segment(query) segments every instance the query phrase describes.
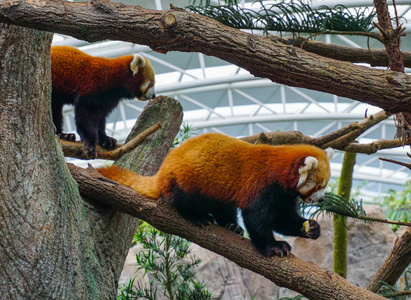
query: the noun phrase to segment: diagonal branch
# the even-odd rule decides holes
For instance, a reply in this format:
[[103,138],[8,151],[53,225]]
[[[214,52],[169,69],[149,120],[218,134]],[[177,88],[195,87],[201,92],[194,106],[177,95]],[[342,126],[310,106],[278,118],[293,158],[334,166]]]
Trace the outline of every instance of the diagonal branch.
[[393,248],[380,269],[378,271],[369,285],[367,289],[376,293],[382,285],[381,281],[385,282],[393,286],[395,283],[402,274],[406,268],[410,265],[411,261],[411,228],[408,228],[401,236],[396,239],[395,243]]
[[257,77],[268,78],[274,82],[326,92],[378,106],[389,112],[411,111],[411,78],[404,73],[372,69],[322,57],[288,45],[267,38],[246,33],[223,25],[217,21],[176,8],[164,11],[149,10],[138,6],[132,6],[106,1],[78,2],[69,2],[45,0],[37,1],[10,0],[0,3],[0,21],[17,25],[66,34],[83,40],[94,41],[113,39],[147,45],[160,52],[176,51],[191,52],[198,52],[220,58],[248,70]]
[[[300,36],[294,37],[281,37],[269,34],[269,38],[273,40],[282,42],[285,44],[301,48],[309,52],[333,59],[355,63],[367,63],[373,66],[388,66],[389,62],[386,50],[384,49],[369,49],[349,47],[335,44],[331,44],[318,41],[312,41]],[[405,67],[411,67],[411,53],[402,51],[401,54]]]
[[259,254],[252,246],[249,240],[217,225],[211,225],[201,229],[183,218],[169,205],[165,202],[144,197],[133,190],[118,183],[105,178],[92,168],[84,169],[68,164],[72,176],[78,182],[81,195],[85,198],[109,205],[122,212],[144,220],[162,231],[180,236],[229,259],[241,266],[260,274],[277,284],[297,291],[312,299],[384,299],[379,296],[354,285],[332,272],[323,270],[311,262],[303,262],[293,255],[286,257],[265,257]]
[[[161,128],[161,123],[157,123],[150,127],[141,133],[125,144],[119,145],[114,149],[109,151],[105,149],[98,145],[96,147],[98,159],[106,159],[113,160],[117,159],[126,153],[132,150],[144,140],[148,136],[155,132]],[[65,156],[70,157],[87,160],[89,159],[83,146],[82,142],[65,141],[60,139],[60,143]]]

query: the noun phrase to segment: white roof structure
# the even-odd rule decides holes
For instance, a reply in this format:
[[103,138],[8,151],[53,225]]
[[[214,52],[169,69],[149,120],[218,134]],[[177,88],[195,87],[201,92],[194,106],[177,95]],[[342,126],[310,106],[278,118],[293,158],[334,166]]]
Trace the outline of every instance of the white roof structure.
[[[255,77],[243,69],[216,58],[197,53],[170,52],[166,54],[155,53],[149,47],[116,41],[108,41],[91,44],[68,37],[56,35],[52,45],[72,45],[94,56],[114,57],[139,52],[150,60],[156,72],[156,95],[167,95],[180,101],[184,109],[184,122],[190,124],[197,134],[207,132],[219,132],[238,137],[264,132],[298,130],[307,135],[315,137],[327,134],[355,121],[362,121],[367,110],[369,115],[381,109],[357,101],[320,92],[276,84],[267,79]],[[410,171],[404,167],[380,161],[379,156],[407,162],[410,160],[405,153],[410,152],[409,147],[400,148],[384,150],[372,155],[358,154],[354,174],[355,180],[354,185],[362,183],[361,194],[365,200],[372,200],[384,193],[388,188],[399,189],[409,177]],[[122,101],[109,118],[106,132],[121,142],[127,136],[146,102],[136,101]],[[394,122],[391,118],[373,127],[361,136],[359,141],[367,143],[377,139],[393,139],[395,134]],[[340,36],[319,36],[317,40],[349,46],[367,48],[367,38]],[[314,8],[324,5],[332,7],[338,4],[354,8],[374,5],[372,0],[311,0],[310,5]],[[179,8],[188,5],[188,1],[119,1],[127,4],[140,5],[147,8],[158,9],[168,9],[170,2]],[[398,13],[402,17],[401,21],[406,26],[411,23],[411,0],[396,0]],[[75,131],[73,107],[65,107],[65,125],[67,133]],[[342,159],[342,153],[337,152],[332,162],[332,177],[339,177]],[[411,52],[411,38],[407,36],[402,39],[401,50]],[[370,40],[370,48],[383,48],[382,44],[375,40]],[[238,1],[246,6],[253,1]],[[411,26],[405,31],[411,33]],[[407,74],[411,73],[411,69],[406,69]],[[85,161],[76,163],[83,165]]]

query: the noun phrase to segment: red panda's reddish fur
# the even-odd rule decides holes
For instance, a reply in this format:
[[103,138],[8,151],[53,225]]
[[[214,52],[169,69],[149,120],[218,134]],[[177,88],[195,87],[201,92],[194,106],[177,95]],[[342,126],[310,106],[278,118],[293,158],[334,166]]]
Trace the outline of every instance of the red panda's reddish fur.
[[239,208],[247,207],[269,184],[276,182],[285,189],[296,189],[299,176],[297,161],[308,156],[317,156],[320,165],[318,174],[328,181],[329,175],[328,159],[324,151],[316,147],[308,145],[291,145],[283,146],[253,145],[238,139],[215,133],[210,133],[189,139],[179,147],[170,152],[156,175],[152,177],[141,176],[129,171],[114,166],[109,168],[98,170],[105,176],[128,186],[147,196],[154,198],[165,197],[171,197],[175,183],[188,194],[200,193],[210,197],[235,204]]
[[[330,177],[329,160],[326,151],[313,146],[305,145],[272,146],[264,145],[253,145],[240,140],[216,133],[209,133],[190,139],[169,153],[157,174],[151,177],[142,176],[115,166],[99,169],[100,174],[126,185],[147,196],[157,199],[161,197],[175,207],[181,215],[199,226],[203,226],[214,222],[237,233],[244,232],[237,222],[237,208],[241,209],[243,220],[253,244],[262,255],[287,255],[292,248],[286,241],[275,241],[272,231],[287,235],[316,239],[320,236],[320,225],[314,220],[308,220],[299,215],[297,209],[297,199],[321,201],[325,187]],[[307,220],[310,228],[307,233],[304,226]]]
[[[66,46],[54,46],[51,48],[52,70],[52,78],[53,86],[56,90],[65,94],[94,95],[111,88],[122,87],[127,87],[131,95],[137,95],[140,87],[143,82],[151,77],[154,81],[154,74],[152,68],[142,68],[142,71],[133,76],[130,69],[130,63],[133,59],[133,55],[128,55],[115,58],[96,57],[87,54],[74,47]],[[146,64],[150,65],[149,61],[145,58]]]

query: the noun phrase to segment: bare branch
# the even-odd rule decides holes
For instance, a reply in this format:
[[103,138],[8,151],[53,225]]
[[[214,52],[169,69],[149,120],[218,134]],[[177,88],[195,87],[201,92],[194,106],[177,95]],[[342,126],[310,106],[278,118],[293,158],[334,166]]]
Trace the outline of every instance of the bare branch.
[[[299,47],[309,52],[317,54],[326,57],[343,61],[346,61],[354,63],[367,63],[373,66],[388,66],[389,64],[387,53],[385,49],[369,49],[349,47],[335,44],[331,44],[318,41],[311,41],[299,36],[295,38],[291,37],[285,38],[270,34],[269,37],[274,40],[282,42],[288,45],[292,45],[296,47]],[[411,67],[411,53],[402,51],[401,54],[405,67]]]
[[[98,145],[96,147],[97,154],[97,158],[101,159],[105,159],[114,160],[131,151],[147,137],[155,132],[161,128],[161,123],[157,123],[135,137],[130,141],[124,144],[117,145],[117,147],[113,150],[108,151],[108,150]],[[75,142],[63,140],[59,140],[63,150],[64,156],[69,157],[87,160],[89,159],[83,146],[83,142]]]
[[330,147],[339,150],[351,152],[370,154],[377,152],[378,150],[404,146],[403,141],[399,139],[393,140],[378,140],[368,144],[360,144],[353,141],[364,132],[376,124],[388,118],[390,116],[385,111],[381,111],[366,118],[360,122],[355,122],[329,134],[318,138],[313,138],[296,131],[281,132],[261,133],[252,136],[240,138],[243,140],[250,143],[261,143],[273,145],[288,144],[309,144],[317,146],[324,149]]
[[274,82],[326,92],[378,106],[389,112],[411,111],[411,77],[401,73],[372,69],[322,57],[267,38],[250,34],[225,26],[217,21],[176,8],[164,11],[151,10],[107,1],[103,2],[67,2],[50,0],[34,1],[13,0],[0,3],[0,21],[7,23],[66,34],[83,40],[92,41],[115,39],[147,45],[153,49],[162,52],[173,51],[198,52],[220,58],[248,70],[255,76],[268,78]]

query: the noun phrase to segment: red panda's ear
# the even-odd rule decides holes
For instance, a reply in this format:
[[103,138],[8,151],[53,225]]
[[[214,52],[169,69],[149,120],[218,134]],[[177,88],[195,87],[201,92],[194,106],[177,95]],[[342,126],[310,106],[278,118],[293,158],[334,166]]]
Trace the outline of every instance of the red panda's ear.
[[333,158],[334,154],[334,150],[332,148],[328,148],[324,150],[326,153],[328,159],[331,160]]
[[300,176],[297,185],[297,187],[299,187],[305,183],[308,177],[309,171],[312,169],[317,167],[318,166],[318,162],[317,158],[310,156],[309,156],[304,159],[303,165],[299,167],[298,172]]
[[130,68],[133,73],[133,76],[137,74],[139,70],[139,67],[144,67],[146,63],[145,59],[139,54],[135,53],[133,59],[130,64]]

